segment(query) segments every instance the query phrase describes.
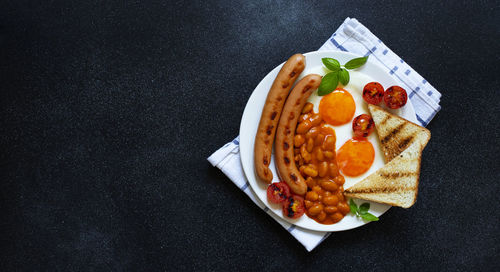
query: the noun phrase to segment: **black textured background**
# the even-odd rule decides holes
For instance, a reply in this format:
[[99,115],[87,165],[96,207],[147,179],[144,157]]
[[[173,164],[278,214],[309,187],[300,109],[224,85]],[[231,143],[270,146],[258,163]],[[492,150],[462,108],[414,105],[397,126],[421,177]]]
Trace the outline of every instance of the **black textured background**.
[[[240,268],[244,270],[416,270],[500,270],[500,214],[498,210],[500,173],[499,138],[499,6],[497,1],[261,1],[18,1],[0,1],[0,117],[1,271],[40,270],[60,271],[83,270],[204,270],[225,271]],[[256,85],[273,68],[294,53],[316,51],[348,16],[358,19],[442,93],[442,110],[428,127],[432,132],[432,139],[424,152],[418,202],[409,210],[393,208],[379,222],[332,235],[310,254],[280,226],[256,206],[217,169],[210,166],[205,158],[238,134],[241,115],[247,100]]]

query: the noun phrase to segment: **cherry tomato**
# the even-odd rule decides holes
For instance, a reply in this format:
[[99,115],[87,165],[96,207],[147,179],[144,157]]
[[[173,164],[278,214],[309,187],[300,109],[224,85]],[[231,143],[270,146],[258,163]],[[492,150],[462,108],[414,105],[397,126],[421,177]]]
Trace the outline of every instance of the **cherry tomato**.
[[377,105],[381,102],[384,96],[384,89],[380,83],[376,82],[369,82],[371,83],[366,84],[363,90],[363,98],[367,103]]
[[392,109],[397,109],[402,107],[406,104],[407,100],[407,95],[406,91],[402,88],[398,86],[391,86],[385,91],[384,96],[384,101],[387,107],[388,107]]
[[304,200],[301,196],[292,195],[285,200],[282,207],[284,216],[294,219],[301,217],[304,213],[305,211],[304,204]]
[[352,127],[354,132],[354,135],[358,137],[367,137],[373,132],[374,128],[374,122],[372,118],[367,114],[361,114],[353,119]]
[[279,183],[274,183],[270,184],[267,190],[267,195],[268,201],[272,202],[273,203],[281,203],[285,201],[291,195],[289,187],[286,183],[282,182],[277,182]]

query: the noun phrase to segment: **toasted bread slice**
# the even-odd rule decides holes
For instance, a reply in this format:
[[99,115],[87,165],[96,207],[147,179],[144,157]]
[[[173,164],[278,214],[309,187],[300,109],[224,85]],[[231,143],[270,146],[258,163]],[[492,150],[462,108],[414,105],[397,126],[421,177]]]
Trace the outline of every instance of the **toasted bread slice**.
[[405,208],[409,208],[415,203],[418,191],[418,183],[420,171],[421,156],[423,147],[419,141],[413,141],[413,143],[405,150],[380,169],[366,178],[345,190],[345,196],[398,206]]
[[369,104],[369,109],[375,124],[385,158],[385,162],[389,162],[415,142],[419,142],[423,149],[429,141],[431,134],[429,130],[400,117],[390,113],[377,106]]

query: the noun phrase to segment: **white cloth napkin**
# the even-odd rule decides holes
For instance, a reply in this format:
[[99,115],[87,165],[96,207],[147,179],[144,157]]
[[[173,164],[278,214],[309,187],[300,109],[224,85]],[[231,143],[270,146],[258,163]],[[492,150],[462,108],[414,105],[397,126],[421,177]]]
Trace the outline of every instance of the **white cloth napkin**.
[[[370,55],[370,60],[378,62],[383,67],[391,74],[399,85],[409,92],[409,97],[415,109],[417,119],[422,126],[426,126],[440,109],[439,102],[441,94],[433,87],[421,76],[407,64],[364,26],[355,19],[347,18],[343,23],[323,46],[318,50],[338,50],[351,52],[360,55]],[[240,159],[239,146],[239,136],[232,141],[223,146],[209,157],[208,160],[212,165],[222,170],[230,180],[252,199],[252,201],[272,217],[287,230],[309,251],[313,249],[332,233],[328,232],[313,231],[301,228],[287,222],[277,216],[264,205],[255,195],[251,189],[243,171]]]

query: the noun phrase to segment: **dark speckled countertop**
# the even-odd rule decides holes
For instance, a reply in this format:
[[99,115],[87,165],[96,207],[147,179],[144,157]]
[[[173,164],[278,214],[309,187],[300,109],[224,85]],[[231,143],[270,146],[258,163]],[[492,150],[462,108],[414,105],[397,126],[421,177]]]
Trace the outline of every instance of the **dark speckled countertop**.
[[[172,271],[195,270],[229,271],[239,267],[244,270],[290,270],[389,271],[500,270],[500,214],[498,208],[500,189],[499,80],[498,71],[500,43],[498,2],[492,1],[183,1],[3,1],[0,11],[0,130],[1,271],[74,271],[78,270],[117,271]],[[442,93],[442,110],[429,125],[433,137],[424,152],[418,202],[408,210],[393,208],[381,220],[353,230],[334,234],[310,253],[273,220],[256,206],[218,170],[205,161],[209,155],[238,134],[240,119],[247,100],[254,88],[269,71],[293,53],[316,51],[347,17],[356,17]]]

